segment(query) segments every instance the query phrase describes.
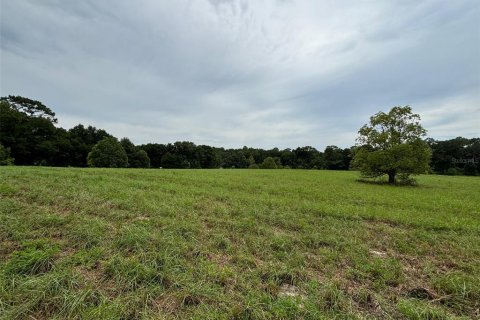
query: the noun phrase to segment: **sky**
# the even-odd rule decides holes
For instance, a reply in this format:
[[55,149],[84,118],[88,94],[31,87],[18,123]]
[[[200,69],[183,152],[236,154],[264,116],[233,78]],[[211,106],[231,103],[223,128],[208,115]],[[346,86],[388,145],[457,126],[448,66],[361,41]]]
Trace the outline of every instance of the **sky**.
[[128,137],[136,144],[187,141],[221,147],[294,148],[300,146],[312,146],[321,150],[328,145],[347,147],[354,145],[358,130],[375,113],[399,105],[410,105],[421,117],[430,138],[480,137],[480,0],[432,1],[408,0],[397,1],[351,0],[306,1],[280,0],[173,0],[169,1],[43,0],[1,0],[0,47],[0,94],[25,96],[42,102],[56,112],[61,127],[70,128],[80,123],[104,129],[119,138]]

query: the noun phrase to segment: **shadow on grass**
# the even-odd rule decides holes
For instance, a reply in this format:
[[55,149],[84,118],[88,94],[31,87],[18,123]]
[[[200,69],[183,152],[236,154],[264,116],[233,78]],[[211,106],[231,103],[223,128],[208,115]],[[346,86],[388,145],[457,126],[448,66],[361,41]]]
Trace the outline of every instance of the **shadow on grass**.
[[411,179],[408,181],[397,181],[393,184],[389,183],[386,179],[382,178],[378,179],[374,178],[358,178],[360,179],[356,179],[356,181],[361,183],[375,185],[379,185],[397,187],[422,187],[416,181],[416,180]]

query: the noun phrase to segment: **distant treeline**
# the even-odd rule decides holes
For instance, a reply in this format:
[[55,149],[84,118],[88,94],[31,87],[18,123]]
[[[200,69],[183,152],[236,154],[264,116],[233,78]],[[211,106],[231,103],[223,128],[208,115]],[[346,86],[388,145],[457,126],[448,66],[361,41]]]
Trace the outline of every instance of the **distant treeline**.
[[[68,130],[56,126],[55,113],[38,101],[16,96],[0,98],[0,164],[88,167],[87,157],[95,145],[106,138],[115,138],[104,130],[80,124]],[[127,138],[122,138],[120,143],[129,159],[124,165],[131,167],[176,168],[280,168],[349,170],[353,147],[344,149],[334,146],[328,146],[322,152],[310,146],[281,150],[277,148],[267,150],[256,148],[227,149],[195,144],[187,141],[164,144],[152,143],[136,146]],[[455,139],[444,141],[426,139],[433,151],[432,162],[432,171],[441,174],[462,174],[475,175],[480,174],[480,138],[468,139],[459,137]]]

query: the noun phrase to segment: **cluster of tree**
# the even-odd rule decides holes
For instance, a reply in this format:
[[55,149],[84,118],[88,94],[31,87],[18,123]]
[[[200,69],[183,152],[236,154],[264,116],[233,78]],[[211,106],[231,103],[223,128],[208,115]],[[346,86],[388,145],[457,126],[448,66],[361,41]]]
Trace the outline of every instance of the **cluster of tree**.
[[[18,96],[0,97],[0,165],[10,164],[25,165],[118,167],[189,168],[263,168],[267,169],[284,168],[347,170],[351,167],[353,154],[357,154],[356,167],[375,176],[388,169],[379,165],[398,154],[421,156],[425,140],[412,139],[404,141],[404,137],[391,136],[388,141],[378,140],[378,132],[375,125],[361,129],[361,136],[376,136],[376,138],[362,140],[364,147],[343,149],[335,146],[328,146],[322,152],[310,146],[281,150],[274,148],[269,150],[254,148],[227,149],[195,144],[191,142],[178,142],[166,144],[151,143],[136,146],[127,138],[118,140],[104,130],[80,124],[68,130],[56,126],[55,113],[41,102]],[[452,167],[455,174],[480,174],[479,159],[479,139],[470,139],[458,138],[447,141],[426,140],[433,152],[432,163],[433,171],[443,174],[453,174]],[[386,144],[393,145],[396,141],[407,142],[416,141],[417,145],[395,147],[394,153],[386,152]],[[374,165],[361,165],[362,154],[371,160]],[[461,161],[474,158],[476,162],[472,165]],[[378,151],[383,148],[384,152],[377,152],[372,156],[368,151]],[[380,120],[387,119],[384,113]]]
[[[136,147],[126,138],[119,142],[104,130],[90,126],[86,127],[80,124],[68,130],[55,126],[57,120],[53,111],[38,101],[16,96],[0,97],[0,164],[36,165],[84,167],[90,164],[86,162],[91,160],[90,165],[109,166],[149,167],[145,152]],[[128,162],[119,164],[114,161],[109,165],[101,160],[94,160],[95,156],[105,147],[105,143],[114,142],[120,146],[122,152],[127,154]],[[87,157],[94,149],[96,150],[93,157]]]
[[294,149],[287,149],[281,150],[274,148],[269,150],[244,147],[240,149],[229,149],[219,148],[203,145],[198,146],[191,142],[176,142],[172,144],[146,144],[138,147],[146,151],[150,159],[152,167],[173,168],[266,168],[274,169],[283,168],[324,169],[348,170],[351,159],[351,149],[341,149],[335,146],[328,146],[323,153],[312,147],[301,147]]
[[440,174],[455,175],[480,175],[480,138],[467,139],[467,138],[458,137],[454,139],[442,141],[431,139],[426,140],[432,150],[432,154],[431,165],[433,172]]

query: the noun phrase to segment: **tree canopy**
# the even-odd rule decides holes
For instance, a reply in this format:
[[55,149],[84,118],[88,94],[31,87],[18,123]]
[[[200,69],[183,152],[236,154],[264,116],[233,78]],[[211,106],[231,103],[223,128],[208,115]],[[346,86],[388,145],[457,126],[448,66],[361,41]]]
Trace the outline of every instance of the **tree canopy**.
[[92,167],[99,167],[120,168],[128,166],[128,158],[127,154],[117,139],[113,138],[107,137],[98,142],[92,149],[92,150],[88,155],[88,165]]
[[384,175],[388,175],[388,182],[392,184],[396,182],[397,175],[400,174],[403,181],[409,181],[410,175],[424,173],[428,171],[431,151],[427,143],[421,139],[426,134],[426,130],[420,125],[420,115],[412,113],[412,109],[408,106],[401,107],[397,106],[391,109],[388,113],[380,112],[371,117],[369,124],[365,124],[359,131],[359,136],[357,140],[359,144],[355,151],[353,162],[353,166],[361,171],[362,175],[367,178],[375,178]]

